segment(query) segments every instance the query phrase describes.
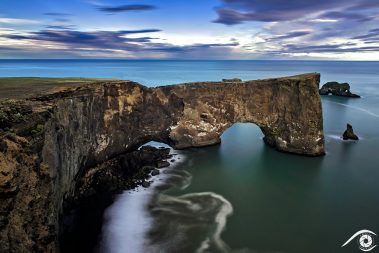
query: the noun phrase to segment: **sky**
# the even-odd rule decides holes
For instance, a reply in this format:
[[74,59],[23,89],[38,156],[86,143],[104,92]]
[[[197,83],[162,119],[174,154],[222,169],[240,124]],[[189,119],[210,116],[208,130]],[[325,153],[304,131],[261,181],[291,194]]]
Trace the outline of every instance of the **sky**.
[[31,0],[0,0],[0,59],[38,59],[87,58],[163,59],[232,59],[325,60],[379,60],[379,0],[189,0]]

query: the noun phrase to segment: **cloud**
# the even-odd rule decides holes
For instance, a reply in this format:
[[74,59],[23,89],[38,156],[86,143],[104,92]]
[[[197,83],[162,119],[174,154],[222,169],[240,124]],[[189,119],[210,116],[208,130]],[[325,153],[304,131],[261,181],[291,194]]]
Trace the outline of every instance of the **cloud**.
[[[109,31],[82,31],[63,29],[48,29],[26,34],[14,33],[0,34],[0,38],[11,40],[16,40],[20,46],[19,51],[29,53],[31,48],[35,51],[44,51],[44,55],[53,52],[60,55],[63,51],[69,52],[70,55],[89,56],[95,57],[101,55],[108,55],[108,57],[120,57],[124,56],[131,57],[144,57],[153,58],[158,56],[162,58],[180,58],[182,57],[191,58],[217,57],[221,58],[225,57],[232,48],[239,46],[238,42],[200,44],[194,44],[186,46],[178,46],[168,43],[159,43],[154,41],[160,38],[144,36],[138,37],[128,37],[128,35],[135,34],[142,34],[147,33],[158,32],[161,30],[155,29],[131,30]],[[9,52],[16,47],[8,46]],[[9,42],[10,46],[15,43]]]
[[52,30],[69,30],[74,28],[75,27],[77,26],[71,25],[66,25],[68,26],[60,25],[48,25],[44,27],[47,29]]
[[374,41],[379,41],[379,28],[375,29],[368,30],[370,31],[367,34],[358,36],[352,37],[352,39],[359,39],[365,41],[371,41],[376,40]]
[[317,18],[322,19],[327,19],[325,20],[331,19],[329,20],[344,19],[355,20],[363,22],[365,22],[373,20],[375,17],[364,14],[342,11],[330,11],[324,13]]
[[25,25],[36,24],[40,23],[40,21],[27,19],[9,18],[1,18],[0,16],[0,24],[20,25]]
[[145,33],[152,33],[159,32],[162,30],[158,29],[143,29],[139,30],[126,30],[120,31],[125,34],[130,34]]
[[[376,1],[362,0],[324,0],[314,1],[292,0],[283,1],[279,0],[221,0],[221,4],[215,9],[218,16],[213,22],[229,25],[236,25],[249,22],[260,22],[254,24],[255,33],[249,40],[244,39],[240,48],[251,53],[274,57],[291,56],[295,54],[306,56],[313,53],[320,57],[324,55],[333,56],[354,53],[363,53],[368,54],[372,52],[379,53],[379,29],[377,25],[379,18],[379,4],[372,4]],[[247,25],[242,28],[246,29]]]
[[65,23],[70,22],[70,19],[64,18],[58,18],[54,19],[54,21],[62,23]]
[[364,1],[354,1],[357,2],[346,10],[366,9],[372,9],[379,8],[379,2],[371,0],[368,0]]
[[200,49],[220,48],[233,47],[239,46],[239,43],[235,42],[231,42],[233,43],[216,43],[200,44],[196,44],[184,46],[174,46],[161,44],[161,46],[155,48],[153,47],[148,50],[155,51],[174,52],[178,53],[179,52],[192,52],[193,50]]
[[379,4],[369,0],[336,0],[332,1],[328,0],[309,1],[299,0],[289,0],[285,1],[277,0],[223,0],[221,7],[215,8],[218,15],[218,18],[212,22],[228,25],[234,25],[249,21],[270,22],[295,20],[307,17],[322,12],[328,12],[320,17],[319,20],[326,20],[330,18],[336,18],[353,19],[365,21],[373,19],[373,17],[367,16],[367,13],[357,13],[357,11],[375,7],[379,7]]
[[125,12],[136,11],[144,11],[156,9],[156,7],[152,5],[136,4],[132,5],[128,5],[110,6],[97,6],[97,9],[104,12],[113,13]]
[[379,46],[358,46],[354,43],[343,43],[341,44],[332,44],[314,45],[308,46],[310,45],[300,45],[290,44],[284,45],[281,49],[273,50],[263,50],[263,52],[273,54],[286,54],[305,53],[309,54],[310,53],[350,53],[373,52],[379,52]]
[[277,12],[269,12],[263,13],[249,12],[245,13],[230,9],[222,8],[220,8],[216,10],[219,16],[216,20],[212,21],[215,23],[221,23],[227,25],[233,25],[240,24],[246,21],[254,21],[269,22],[278,21],[289,20],[293,19],[293,14],[289,12],[275,13]]
[[294,31],[281,35],[271,37],[266,40],[272,41],[288,39],[300,37],[310,34],[311,34],[311,31]]
[[64,17],[71,16],[71,14],[59,12],[47,12],[42,14],[48,16],[60,17]]
[[161,30],[155,29],[134,30],[108,31],[100,31],[86,32],[66,29],[66,27],[59,27],[59,29],[53,29],[43,30],[36,32],[32,32],[27,35],[13,34],[1,36],[9,39],[20,40],[46,41],[51,42],[62,43],[67,45],[71,45],[92,46],[99,48],[126,49],[129,47],[128,42],[148,42],[154,38],[149,37],[135,38],[129,38],[125,36],[132,34],[147,33],[158,32]]
[[216,11],[219,17],[213,22],[229,25],[233,25],[242,23],[248,21],[275,22],[275,21],[294,20],[305,16],[308,14],[332,7],[336,6],[338,2],[343,2],[339,0],[332,1],[324,0],[314,1],[292,0],[283,1],[275,0],[256,0],[252,1],[248,0],[223,0],[224,5],[220,8],[216,8]]

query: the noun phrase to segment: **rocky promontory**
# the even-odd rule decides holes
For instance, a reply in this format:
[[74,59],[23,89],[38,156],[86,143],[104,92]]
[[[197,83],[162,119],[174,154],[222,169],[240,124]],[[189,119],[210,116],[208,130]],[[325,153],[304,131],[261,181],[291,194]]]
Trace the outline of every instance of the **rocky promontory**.
[[[146,180],[137,178],[153,167],[167,166],[162,153],[154,160],[156,151],[143,150],[133,154],[141,145],[151,141],[160,141],[178,149],[211,145],[219,143],[221,134],[235,122],[250,122],[259,126],[265,136],[264,140],[267,144],[280,151],[309,156],[317,156],[325,154],[321,101],[318,91],[320,75],[314,73],[297,76],[251,81],[203,82],[148,88],[132,81],[107,81],[55,90],[31,98],[2,100],[0,104],[0,246],[0,252],[60,252],[58,236],[66,224],[63,220],[66,211],[93,197],[101,196],[101,192],[118,191],[118,187],[111,186],[133,185],[136,181],[132,177],[142,184]],[[144,163],[150,159],[154,164]]]
[[355,98],[360,98],[360,96],[356,94],[351,93],[350,89],[350,85],[348,83],[328,82],[326,83],[325,83],[319,91],[320,95],[330,95]]
[[359,140],[359,137],[354,133],[353,128],[351,124],[347,124],[347,127],[343,134],[343,140]]

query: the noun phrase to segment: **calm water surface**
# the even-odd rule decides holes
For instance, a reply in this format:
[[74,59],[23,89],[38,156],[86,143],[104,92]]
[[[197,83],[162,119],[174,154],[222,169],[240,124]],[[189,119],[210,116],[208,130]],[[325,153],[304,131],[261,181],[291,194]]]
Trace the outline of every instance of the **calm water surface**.
[[[172,187],[163,191],[161,183],[147,190],[122,194],[107,211],[100,248],[112,252],[351,252],[360,252],[355,241],[341,249],[342,244],[358,230],[369,229],[379,234],[379,62],[264,61],[107,61],[103,60],[63,61],[0,61],[0,76],[44,76],[57,77],[70,76],[93,77],[108,77],[134,80],[150,86],[193,81],[218,80],[225,78],[255,79],[320,71],[323,83],[329,81],[350,82],[353,92],[360,94],[362,99],[348,99],[327,96],[322,98],[327,155],[323,157],[312,158],[280,153],[264,145],[261,130],[254,124],[235,124],[222,135],[222,145],[181,151],[183,161],[167,171],[161,182]],[[358,142],[342,141],[340,137],[349,121],[360,138]]]

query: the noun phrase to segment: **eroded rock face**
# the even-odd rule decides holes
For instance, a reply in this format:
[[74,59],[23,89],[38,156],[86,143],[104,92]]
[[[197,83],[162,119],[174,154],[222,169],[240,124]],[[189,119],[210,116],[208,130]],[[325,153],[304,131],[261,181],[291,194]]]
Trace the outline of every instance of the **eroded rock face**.
[[[210,145],[220,143],[220,137],[226,129],[236,122],[251,122],[259,126],[264,134],[266,143],[280,151],[312,156],[324,155],[324,141],[321,102],[318,90],[320,74],[308,74],[299,76],[243,82],[232,80],[216,82],[193,83],[153,88],[148,88],[132,81],[118,81],[86,86],[37,98],[32,102],[39,105],[38,110],[34,108],[26,118],[37,119],[40,127],[36,127],[32,120],[25,121],[38,132],[38,145],[34,146],[34,135],[23,140],[7,138],[6,143],[0,143],[0,156],[7,169],[3,173],[7,178],[2,178],[0,191],[7,194],[0,194],[2,213],[0,228],[1,251],[8,252],[58,251],[57,232],[59,227],[58,218],[64,201],[75,199],[80,183],[84,181],[90,169],[121,154],[132,151],[148,141],[154,140],[166,143],[177,149]],[[31,132],[29,128],[15,133]],[[30,224],[39,229],[30,229]]]

